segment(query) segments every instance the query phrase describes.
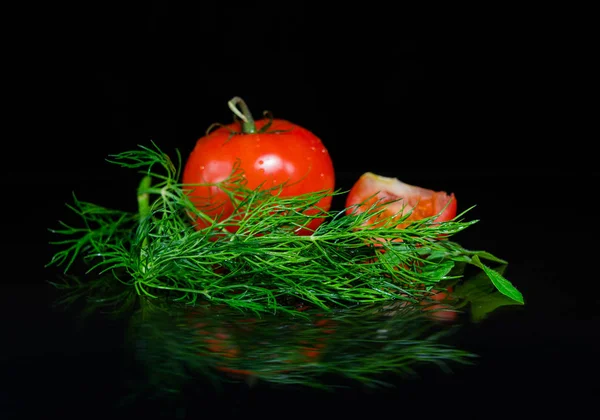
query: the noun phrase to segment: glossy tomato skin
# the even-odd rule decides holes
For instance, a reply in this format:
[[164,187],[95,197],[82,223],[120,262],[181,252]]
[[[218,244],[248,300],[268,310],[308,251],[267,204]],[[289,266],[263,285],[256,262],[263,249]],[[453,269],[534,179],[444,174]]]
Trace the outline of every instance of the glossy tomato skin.
[[369,220],[369,224],[376,224],[384,219],[392,217],[397,213],[402,211],[404,215],[412,210],[412,212],[405,223],[397,226],[401,228],[407,226],[412,221],[440,214],[435,218],[436,222],[448,221],[454,218],[457,212],[457,202],[453,193],[449,194],[443,191],[436,191],[404,183],[396,178],[384,177],[368,172],[362,175],[353,186],[349,192],[346,200],[347,214],[355,211],[364,212],[372,206],[379,200],[386,202],[397,200],[386,205],[385,210],[377,217]]
[[[218,183],[230,176],[238,159],[247,182],[247,188],[256,189],[262,184],[265,189],[287,182],[280,195],[288,197],[325,190],[333,191],[335,182],[333,163],[328,151],[318,137],[308,130],[286,120],[274,119],[268,129],[263,133],[242,134],[239,122],[220,127],[199,139],[185,164],[182,180],[183,184]],[[201,187],[189,187],[189,193],[193,203],[212,218],[220,219],[231,215],[233,206],[226,194],[217,187]],[[323,219],[314,219],[307,227],[296,232],[301,235],[307,235],[322,223]],[[326,211],[330,209],[332,197],[327,195],[318,204],[319,208]],[[269,122],[268,118],[255,121],[257,132]],[[204,228],[209,224],[203,220],[197,220],[196,228]],[[310,210],[305,214],[315,214],[318,210]],[[232,226],[231,231],[237,229]]]

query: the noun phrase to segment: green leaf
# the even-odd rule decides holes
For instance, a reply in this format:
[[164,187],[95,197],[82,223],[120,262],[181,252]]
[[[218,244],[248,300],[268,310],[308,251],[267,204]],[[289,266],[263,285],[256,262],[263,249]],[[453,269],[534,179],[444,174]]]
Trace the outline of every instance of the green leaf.
[[471,263],[482,269],[492,282],[498,291],[504,295],[515,301],[519,303],[524,304],[524,300],[523,296],[519,290],[509,281],[496,271],[482,263],[478,255],[474,255],[471,259]]
[[[476,273],[478,274],[470,275],[457,285],[453,293],[456,297],[473,301],[479,297],[488,295],[496,290],[495,286],[491,282],[489,277],[483,270]],[[507,266],[507,265],[503,265],[492,268],[502,276]]]
[[492,254],[486,251],[467,251],[472,257],[472,258],[476,257],[479,259],[484,259],[501,264],[507,264],[508,262],[504,260],[499,258]]
[[[486,272],[482,271],[474,275],[470,276],[465,280],[456,286],[453,293],[454,296],[470,303],[470,314],[472,321],[479,322],[499,307],[503,306],[518,305],[521,304],[497,291],[495,286],[490,280],[489,276]],[[498,274],[502,275],[508,265],[501,265],[492,269]]]
[[455,265],[453,261],[448,260],[446,261],[442,261],[436,264],[426,265],[421,273],[425,276],[425,278],[432,282],[434,281],[436,282],[441,280],[448,276],[448,275],[454,267]]
[[461,247],[457,244],[454,245],[459,248],[459,253],[455,254],[452,258],[456,261],[461,261],[465,262],[472,263],[473,258],[477,257],[479,261],[482,259],[501,264],[507,264],[508,262],[495,256],[487,251],[475,251],[467,250]]

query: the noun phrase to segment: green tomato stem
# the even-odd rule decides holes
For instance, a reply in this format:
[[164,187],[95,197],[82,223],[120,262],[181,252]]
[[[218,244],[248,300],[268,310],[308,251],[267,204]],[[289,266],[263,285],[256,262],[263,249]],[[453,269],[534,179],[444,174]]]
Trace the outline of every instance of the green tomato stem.
[[[229,101],[228,105],[232,112],[242,120],[242,133],[247,134],[251,134],[256,133],[256,127],[255,122],[251,113],[244,100],[236,96]],[[241,110],[237,108],[238,104]]]

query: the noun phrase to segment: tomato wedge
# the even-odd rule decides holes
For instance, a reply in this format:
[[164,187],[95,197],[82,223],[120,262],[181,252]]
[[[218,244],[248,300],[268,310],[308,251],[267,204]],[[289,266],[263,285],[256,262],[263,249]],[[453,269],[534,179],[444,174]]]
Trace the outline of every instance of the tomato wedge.
[[346,201],[346,213],[365,212],[379,201],[385,203],[385,210],[369,220],[368,224],[375,225],[391,218],[410,213],[405,222],[398,225],[399,229],[405,227],[412,221],[435,216],[435,222],[441,222],[451,220],[457,215],[457,202],[453,193],[449,194],[443,191],[436,191],[404,183],[396,178],[380,176],[370,172],[366,172],[358,179],[349,192]]

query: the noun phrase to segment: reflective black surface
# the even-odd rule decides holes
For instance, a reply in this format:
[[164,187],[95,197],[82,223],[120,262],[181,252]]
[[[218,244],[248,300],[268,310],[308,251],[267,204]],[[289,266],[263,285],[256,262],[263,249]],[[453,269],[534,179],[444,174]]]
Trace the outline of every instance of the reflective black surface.
[[[528,90],[499,76],[505,73],[483,65],[481,71],[457,72],[457,67],[473,68],[463,59],[437,60],[417,35],[401,34],[397,20],[365,27],[344,19],[317,18],[309,7],[238,9],[223,6],[191,11],[175,9],[157,0],[149,6],[123,11],[106,8],[90,21],[60,25],[46,46],[40,33],[40,50],[52,56],[47,69],[34,71],[32,113],[5,154],[3,217],[3,328],[0,397],[4,418],[43,418],[61,414],[80,417],[125,416],[196,418],[203,415],[237,414],[374,415],[471,416],[577,414],[592,403],[598,370],[597,228],[593,196],[600,177],[584,150],[568,148],[569,138],[561,137],[559,144],[546,141],[554,131],[528,120]],[[265,109],[313,130],[328,147],[336,166],[339,188],[346,189],[366,170],[430,188],[455,192],[461,210],[476,206],[467,216],[481,221],[455,238],[466,248],[487,250],[510,262],[505,275],[524,294],[526,306],[501,308],[480,324],[466,325],[456,337],[457,344],[480,355],[477,365],[457,368],[452,375],[425,367],[419,379],[388,378],[396,387],[375,391],[347,382],[348,387],[334,392],[240,382],[226,385],[220,390],[200,377],[175,397],[145,395],[119,405],[144,378],[132,359],[123,352],[124,324],[97,318],[81,330],[72,315],[51,308],[57,292],[45,284],[55,274],[43,267],[53,253],[47,229],[63,218],[73,190],[83,199],[110,206],[134,208],[137,179],[103,161],[107,156],[154,140],[168,151],[178,148],[185,156],[212,121],[230,122],[226,101],[239,94],[258,112]],[[83,47],[73,42],[80,35]]]

